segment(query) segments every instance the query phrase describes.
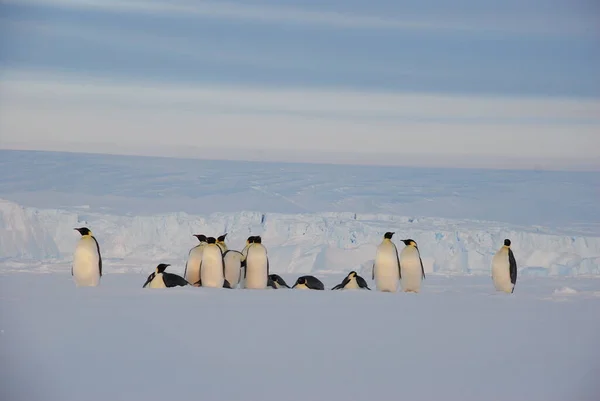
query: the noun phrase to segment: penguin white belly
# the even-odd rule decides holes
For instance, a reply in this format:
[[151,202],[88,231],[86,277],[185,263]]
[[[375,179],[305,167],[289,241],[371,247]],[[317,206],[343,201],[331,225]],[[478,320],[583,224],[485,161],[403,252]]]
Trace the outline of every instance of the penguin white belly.
[[148,287],[151,288],[167,288],[164,282],[162,273],[157,273],[159,274],[156,274],[152,281],[149,283]]
[[80,239],[74,253],[73,268],[73,274],[74,280],[77,286],[95,286],[99,285],[100,279],[99,264],[100,258],[96,244],[93,238],[89,237]]
[[496,253],[492,260],[492,277],[496,290],[505,292],[510,293],[513,288],[510,278],[509,258],[508,251],[504,249],[502,249]]
[[222,254],[220,248],[216,245],[210,244],[205,247],[203,251],[202,258],[201,278],[203,287],[222,288],[224,283],[224,270]]
[[240,280],[241,272],[241,260],[242,254],[235,252],[231,251],[226,253],[224,258],[225,268],[225,277],[230,284],[232,288],[236,288]]
[[244,288],[251,289],[264,289],[267,287],[268,279],[268,271],[267,267],[268,261],[266,251],[263,247],[253,246],[248,249],[246,260],[246,277],[245,279]]
[[197,283],[200,279],[200,266],[202,259],[202,255],[204,246],[199,245],[193,248],[192,249],[189,254],[188,259],[186,266],[185,278],[189,283],[193,284]]
[[398,257],[394,247],[386,247],[377,251],[375,265],[375,274],[376,286],[379,291],[390,292],[396,292],[398,287],[399,274],[398,265]]
[[308,289],[306,290],[311,289],[307,287],[306,284],[299,284],[293,289]]
[[344,288],[345,289],[359,289],[359,287],[356,279],[354,278],[348,282]]
[[422,276],[422,272],[421,263],[418,251],[415,247],[409,246],[402,250],[400,257],[401,273],[402,277],[400,281],[403,292],[419,292],[421,286]]

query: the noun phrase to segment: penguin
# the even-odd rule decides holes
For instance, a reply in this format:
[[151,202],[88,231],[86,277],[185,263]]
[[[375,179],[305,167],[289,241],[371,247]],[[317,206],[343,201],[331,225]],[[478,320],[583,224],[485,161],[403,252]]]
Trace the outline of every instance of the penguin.
[[282,277],[276,274],[270,274],[269,277],[271,283],[272,281],[272,287],[277,289],[284,288],[290,288]]
[[400,279],[402,290],[405,292],[411,292],[418,293],[420,290],[422,280],[425,279],[425,274],[419,250],[415,241],[411,239],[401,240],[406,246],[401,252],[399,257],[400,269]]
[[249,244],[247,248],[247,254],[245,260],[245,265],[243,281],[243,288],[252,289],[265,289],[269,283],[269,263],[266,246],[262,245],[262,241],[260,236],[254,236]]
[[309,275],[305,275],[298,278],[296,282],[291,288],[303,289],[320,290],[324,290],[324,284],[317,278],[313,276]]
[[517,263],[511,248],[511,243],[510,239],[505,239],[504,244],[496,253],[492,259],[492,277],[494,285],[497,291],[500,291],[513,294],[517,279]]
[[160,263],[156,268],[155,272],[151,273],[148,277],[142,288],[146,288],[147,285],[149,289],[150,288],[167,288],[179,286],[186,286],[190,284],[190,283],[180,276],[176,274],[170,273],[165,272],[165,269],[171,265]]
[[102,274],[102,259],[99,245],[92,233],[86,226],[79,228],[73,228],[82,235],[74,251],[73,262],[71,272],[77,287],[84,286],[89,286],[94,287],[99,285]]
[[372,270],[372,279],[376,281],[376,287],[378,291],[387,292],[396,292],[398,288],[398,282],[401,277],[400,262],[396,245],[391,240],[395,232],[386,232],[381,243],[377,248],[375,259]]
[[216,239],[213,237],[207,237],[207,243],[204,248],[202,253],[200,277],[199,286],[217,288],[231,288],[228,281],[225,280],[225,274],[224,276],[225,269],[223,257],[223,254],[220,247],[216,243]]
[[234,250],[229,249],[225,252],[223,256],[224,262],[224,272],[225,278],[229,283],[232,288],[236,288],[240,282],[241,275],[242,271],[242,260],[243,256],[241,252]]
[[227,233],[225,233],[217,238],[216,243],[221,249],[223,254],[225,254],[225,253],[228,249],[227,245],[225,243],[225,239],[227,235]]
[[344,279],[341,283],[332,288],[332,290],[351,289],[365,289],[370,290],[365,280],[354,271],[351,271]]
[[188,259],[186,263],[184,274],[184,278],[190,283],[194,283],[195,286],[200,280],[200,276],[202,256],[203,249],[207,243],[207,237],[202,234],[197,234],[192,236],[194,236],[198,239],[200,243],[196,246],[191,249],[188,255]]

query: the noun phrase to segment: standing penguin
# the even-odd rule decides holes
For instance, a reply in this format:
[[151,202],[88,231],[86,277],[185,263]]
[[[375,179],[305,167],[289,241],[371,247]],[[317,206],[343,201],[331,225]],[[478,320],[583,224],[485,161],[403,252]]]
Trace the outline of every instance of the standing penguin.
[[220,288],[227,287],[224,274],[224,266],[223,255],[220,247],[216,243],[216,239],[213,237],[207,237],[207,243],[203,249],[202,256],[200,278],[200,286],[205,287]]
[[354,271],[352,271],[343,279],[342,283],[341,283],[332,288],[332,290],[349,289],[365,289],[370,290],[365,280]]
[[196,246],[191,249],[188,255],[188,259],[186,263],[184,274],[184,278],[190,283],[198,283],[200,279],[202,256],[203,249],[207,243],[207,237],[202,234],[193,235],[198,239],[200,243]]
[[377,248],[375,259],[372,271],[372,277],[376,282],[376,289],[383,292],[396,292],[398,287],[398,282],[401,277],[400,268],[400,262],[396,246],[391,240],[395,232],[386,232],[381,243]]
[[151,273],[148,277],[142,288],[146,288],[147,285],[150,288],[167,288],[179,286],[186,286],[190,284],[182,277],[176,274],[170,273],[165,272],[166,268],[171,265],[160,263],[156,268],[155,272]]
[[285,288],[290,288],[282,277],[276,274],[270,274],[269,277],[271,283],[272,281],[272,287],[276,289]]
[[227,233],[225,233],[217,238],[216,243],[221,249],[223,254],[224,254],[227,252],[228,248],[226,244],[225,243],[225,239],[227,235]]
[[511,241],[508,239],[504,239],[504,245],[497,251],[492,260],[492,277],[496,290],[508,293],[513,293],[517,278],[517,263],[511,248]]
[[411,239],[407,239],[402,241],[406,246],[401,252],[399,257],[401,280],[401,285],[404,292],[411,292],[418,293],[421,285],[421,281],[426,278],[419,250],[415,241]]
[[296,282],[291,288],[299,289],[322,290],[324,290],[324,284],[317,278],[311,275],[306,275],[298,278]]
[[224,269],[225,278],[229,283],[232,288],[236,288],[240,282],[241,275],[242,269],[242,260],[243,256],[241,252],[234,250],[228,250],[223,254],[224,264]]
[[262,241],[260,236],[255,236],[251,238],[253,242],[249,244],[247,250],[247,255],[245,259],[245,268],[243,281],[244,283],[244,288],[251,289],[264,289],[267,287],[269,280],[269,263],[266,246],[262,245]]
[[84,286],[90,286],[94,287],[99,285],[102,274],[102,259],[98,242],[89,229],[85,227],[73,228],[81,234],[81,236],[74,252],[73,262],[71,272],[77,287]]

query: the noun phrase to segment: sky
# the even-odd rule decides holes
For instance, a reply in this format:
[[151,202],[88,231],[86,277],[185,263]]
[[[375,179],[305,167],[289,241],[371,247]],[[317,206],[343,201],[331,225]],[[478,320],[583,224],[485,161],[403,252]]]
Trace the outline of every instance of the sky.
[[56,150],[209,158],[438,166],[560,169],[600,169],[600,4],[592,0],[508,0],[500,2],[483,0],[333,1],[254,0],[241,2],[214,1],[96,0],[1,0],[0,5],[0,148]]

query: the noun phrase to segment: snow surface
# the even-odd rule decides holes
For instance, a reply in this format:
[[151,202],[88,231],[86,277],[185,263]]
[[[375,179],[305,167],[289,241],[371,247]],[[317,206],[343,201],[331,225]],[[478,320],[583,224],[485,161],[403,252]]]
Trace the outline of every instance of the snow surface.
[[[467,170],[229,162],[40,152],[0,151],[0,400],[369,400],[373,399],[530,401],[597,400],[600,394],[597,337],[600,330],[600,244],[599,173]],[[386,294],[374,291],[233,290],[200,288],[141,289],[147,276],[159,262],[172,263],[168,270],[182,275],[188,250],[198,242],[191,234],[219,235],[228,231],[227,246],[240,250],[248,235],[261,235],[269,252],[271,269],[291,284],[303,273],[315,274],[330,289],[354,268],[374,287],[369,275],[376,247],[385,231],[396,231],[395,242],[410,236],[418,242],[427,274],[421,294]],[[76,288],[69,273],[78,233],[72,228],[87,225],[101,242],[104,275],[98,288]],[[495,293],[490,275],[490,260],[505,238],[510,238],[520,268],[515,294]]]
[[[149,269],[143,273],[107,274],[98,288],[75,288],[69,273],[43,274],[3,273],[0,278],[0,400],[84,400],[88,401],[123,400],[371,400],[375,399],[444,400],[593,401],[600,393],[597,377],[600,372],[600,353],[597,346],[600,279],[564,278],[523,278],[512,295],[493,292],[490,277],[428,277],[421,294],[389,293],[362,291],[233,290],[201,288],[141,289]],[[327,289],[340,282],[342,275],[321,275]],[[565,297],[553,291],[565,285],[578,291]],[[298,275],[282,274],[287,283],[293,282]]]

